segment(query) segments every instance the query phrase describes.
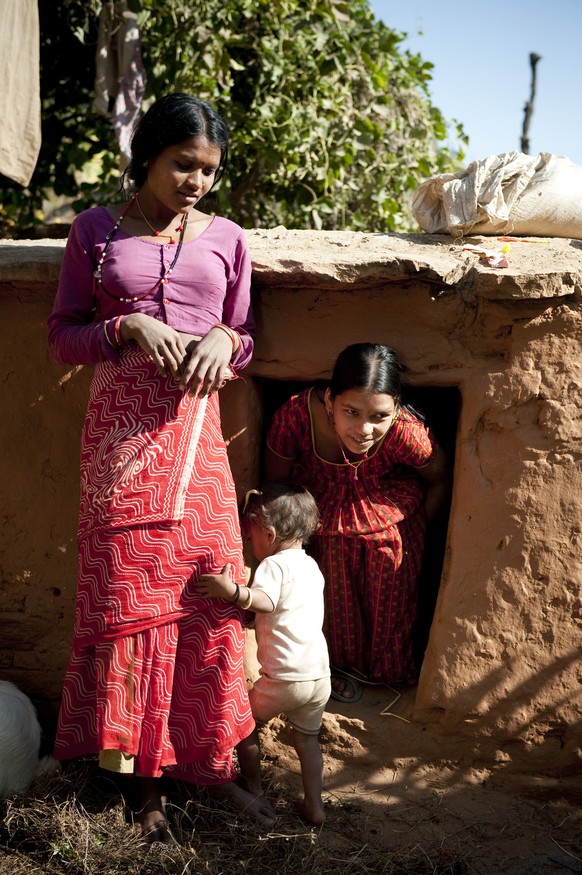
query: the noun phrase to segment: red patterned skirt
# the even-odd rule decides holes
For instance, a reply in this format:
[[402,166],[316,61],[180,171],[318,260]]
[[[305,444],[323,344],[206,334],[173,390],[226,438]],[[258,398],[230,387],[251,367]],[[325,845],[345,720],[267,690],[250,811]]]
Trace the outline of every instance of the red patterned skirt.
[[233,780],[232,748],[254,728],[243,669],[244,632],[242,611],[225,601],[200,599],[192,584],[199,574],[219,571],[229,562],[235,567],[235,580],[245,582],[235,491],[221,432],[217,395],[202,400],[179,391],[171,379],[161,377],[142,350],[131,347],[124,354],[121,365],[98,364],[91,390],[81,452],[81,507],[79,531],[79,575],[73,652],[65,681],[54,756],[62,760],[102,750],[118,750],[134,757],[135,772],[156,777],[171,769],[178,776],[202,785]]

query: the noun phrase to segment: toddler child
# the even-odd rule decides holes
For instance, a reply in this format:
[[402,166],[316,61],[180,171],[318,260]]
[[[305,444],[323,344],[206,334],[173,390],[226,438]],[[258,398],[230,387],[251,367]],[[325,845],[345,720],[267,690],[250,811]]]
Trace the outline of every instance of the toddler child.
[[[243,529],[251,541],[253,552],[259,563],[251,588],[246,589],[234,583],[227,565],[219,575],[203,574],[196,585],[204,597],[221,597],[256,613],[256,635],[261,673],[249,695],[254,718],[260,725],[283,713],[291,725],[293,744],[300,760],[304,799],[301,810],[306,819],[317,825],[324,823],[325,815],[322,799],[323,761],[318,737],[322,716],[331,691],[328,649],[322,630],[324,579],[315,561],[302,548],[317,528],[319,521],[317,506],[310,492],[303,487],[280,483],[269,483],[259,492],[253,490],[248,494],[243,513]],[[259,734],[256,729],[237,746],[240,769],[250,792],[261,794]]]

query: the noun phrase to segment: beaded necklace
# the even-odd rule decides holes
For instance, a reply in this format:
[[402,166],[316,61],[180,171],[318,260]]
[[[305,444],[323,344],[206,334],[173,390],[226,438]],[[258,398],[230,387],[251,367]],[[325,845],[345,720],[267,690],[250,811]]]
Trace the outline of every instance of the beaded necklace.
[[136,302],[142,300],[155,293],[162,284],[167,284],[170,276],[178,260],[184,240],[188,219],[188,213],[185,214],[182,222],[179,228],[180,234],[176,253],[172,262],[166,270],[164,265],[162,276],[156,281],[152,287],[142,294],[126,298],[115,295],[106,289],[103,282],[103,265],[113,238],[137,197],[134,197],[128,204],[122,214],[118,219],[114,226],[105,238],[105,245],[98,261],[97,267],[93,274],[95,282],[104,293],[110,297],[122,302]]

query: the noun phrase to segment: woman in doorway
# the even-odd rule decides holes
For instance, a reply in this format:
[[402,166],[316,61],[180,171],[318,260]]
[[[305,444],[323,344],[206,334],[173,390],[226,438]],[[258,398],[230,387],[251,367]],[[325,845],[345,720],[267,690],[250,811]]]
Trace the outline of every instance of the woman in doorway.
[[293,479],[306,486],[316,497],[322,520],[309,552],[317,559],[326,580],[326,612],[325,629],[332,665],[332,697],[350,703],[360,698],[363,682],[391,683],[415,681],[411,634],[417,611],[417,586],[423,550],[427,518],[434,516],[448,493],[447,467],[443,452],[421,421],[401,404],[401,365],[392,349],[379,344],[361,343],[348,346],[337,358],[328,387],[313,387],[292,398],[276,413],[268,435],[266,477],[277,480]]

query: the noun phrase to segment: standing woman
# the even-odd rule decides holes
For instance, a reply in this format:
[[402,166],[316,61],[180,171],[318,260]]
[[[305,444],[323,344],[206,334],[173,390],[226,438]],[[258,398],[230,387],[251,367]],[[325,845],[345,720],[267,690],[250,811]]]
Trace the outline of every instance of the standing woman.
[[233,566],[236,583],[245,584],[235,491],[221,432],[217,390],[250,360],[253,348],[250,291],[251,266],[242,229],[229,220],[199,211],[198,204],[223,174],[229,141],[223,120],[209,104],[177,92],[159,99],[140,121],[132,139],[132,160],[126,172],[134,194],[124,206],[100,206],[82,212],[73,222],[64,257],[56,301],[49,322],[49,351],[62,364],[96,364],[82,439],[78,590],[73,650],[64,685],[55,756],[68,759],[98,751],[102,768],[138,775],[140,794],[137,817],[150,840],[167,839],[167,823],[160,779],[165,773],[202,785],[223,785],[223,794],[265,823],[264,805],[234,784],[233,747],[254,729],[242,665],[244,638],[241,609],[235,604],[201,599],[192,583],[203,573],[219,573],[227,563]]
[[417,418],[401,404],[401,365],[392,349],[379,344],[361,343],[349,346],[338,355],[328,388],[313,387],[292,398],[276,413],[268,435],[266,474],[272,480],[296,479],[314,494],[320,513],[320,525],[309,547],[325,577],[326,618],[324,627],[332,664],[332,698],[353,703],[362,695],[361,681],[388,683],[415,680],[411,632],[417,613],[417,587],[424,544],[426,521],[435,515],[449,491],[446,461],[433,436]]

